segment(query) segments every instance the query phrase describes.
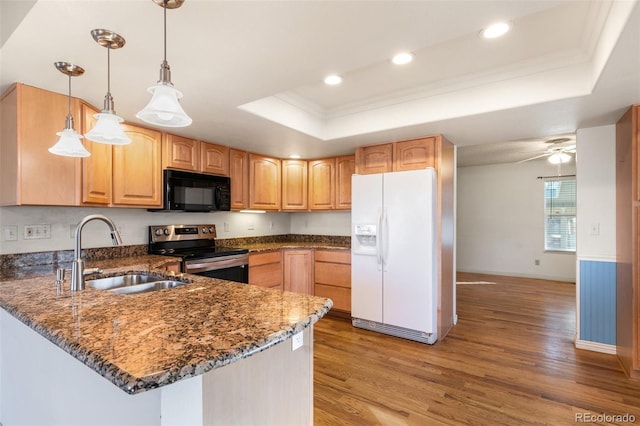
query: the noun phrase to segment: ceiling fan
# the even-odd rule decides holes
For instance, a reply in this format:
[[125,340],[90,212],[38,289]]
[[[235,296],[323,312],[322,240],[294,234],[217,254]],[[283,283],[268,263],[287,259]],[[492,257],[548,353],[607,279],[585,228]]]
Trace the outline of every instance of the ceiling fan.
[[550,146],[543,153],[517,162],[517,164],[548,156],[548,161],[552,164],[561,164],[569,162],[572,158],[572,154],[575,154],[576,150],[576,144],[564,146],[562,145],[568,142],[573,142],[572,138],[561,137],[563,138],[554,138],[544,142]]

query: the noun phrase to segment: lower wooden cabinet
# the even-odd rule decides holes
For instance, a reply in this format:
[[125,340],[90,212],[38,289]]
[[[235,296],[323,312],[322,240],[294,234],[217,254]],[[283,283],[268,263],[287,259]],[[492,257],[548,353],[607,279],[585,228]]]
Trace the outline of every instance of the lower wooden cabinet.
[[313,250],[308,249],[306,250],[283,250],[284,276],[284,290],[313,295]]
[[283,268],[282,255],[280,250],[277,251],[262,253],[250,253],[249,258],[249,284],[269,288],[283,290]]
[[333,303],[333,310],[350,313],[351,309],[351,253],[348,251],[324,250],[316,250],[314,264],[314,292],[316,296],[326,297],[332,299]]

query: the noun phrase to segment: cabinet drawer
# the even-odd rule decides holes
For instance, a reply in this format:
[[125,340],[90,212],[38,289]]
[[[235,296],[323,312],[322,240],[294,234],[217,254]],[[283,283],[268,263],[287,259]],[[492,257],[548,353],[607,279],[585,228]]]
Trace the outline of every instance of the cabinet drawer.
[[316,250],[315,257],[316,262],[325,262],[336,263],[351,264],[351,255],[350,251],[346,250],[342,251],[332,250]]
[[276,287],[282,288],[282,269],[280,263],[271,263],[273,264],[268,264],[249,267],[249,284],[265,287]]
[[330,298],[333,302],[333,309],[347,312],[351,312],[351,290],[347,288],[330,286],[316,283],[315,288],[315,296]]
[[315,262],[315,284],[327,284],[338,287],[349,288],[351,287],[351,265],[329,263]]
[[256,266],[271,263],[281,262],[281,252],[279,250],[271,252],[254,254],[249,254],[249,266]]

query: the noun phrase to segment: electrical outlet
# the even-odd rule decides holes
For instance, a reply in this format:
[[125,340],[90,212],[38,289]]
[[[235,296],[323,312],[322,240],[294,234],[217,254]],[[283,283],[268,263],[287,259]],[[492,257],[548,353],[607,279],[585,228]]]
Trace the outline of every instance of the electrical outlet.
[[274,227],[274,225],[272,221],[270,221],[269,224],[269,228],[271,231]]
[[28,225],[24,226],[24,240],[31,239],[47,239],[51,238],[51,233],[50,224],[38,224],[34,225]]
[[300,332],[292,336],[292,351],[294,351],[303,346],[303,332]]
[[536,265],[534,266],[538,266],[540,265],[540,261],[539,259],[535,259],[534,264]]
[[254,224],[252,223],[251,222],[248,226],[248,230],[254,230]]
[[599,223],[593,223],[590,225],[589,234],[589,235],[596,236],[600,235],[599,234]]
[[18,239],[17,234],[17,226],[5,226],[4,229],[4,240],[7,241],[15,241]]

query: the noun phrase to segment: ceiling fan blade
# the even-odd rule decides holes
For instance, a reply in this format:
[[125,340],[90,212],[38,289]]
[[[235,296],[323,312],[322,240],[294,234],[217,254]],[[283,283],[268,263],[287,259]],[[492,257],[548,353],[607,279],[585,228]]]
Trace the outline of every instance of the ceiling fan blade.
[[518,164],[526,162],[543,157],[548,156],[552,153],[545,153],[540,155],[539,155],[516,162],[516,164]]

